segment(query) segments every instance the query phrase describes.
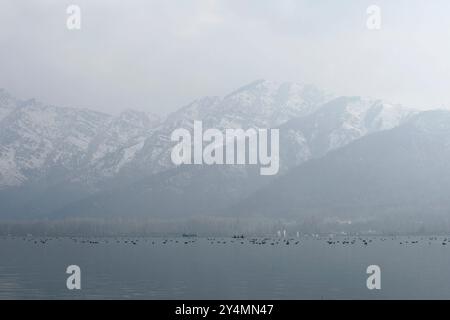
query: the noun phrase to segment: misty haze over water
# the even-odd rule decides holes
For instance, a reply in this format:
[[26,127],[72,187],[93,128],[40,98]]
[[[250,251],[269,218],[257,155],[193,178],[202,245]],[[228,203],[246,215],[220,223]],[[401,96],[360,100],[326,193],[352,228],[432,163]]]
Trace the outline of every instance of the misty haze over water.
[[99,1],[79,0],[73,4],[5,0],[0,6],[0,265],[0,299],[361,299],[449,299],[450,233],[450,81],[449,1],[434,0],[432,5],[419,0],[395,1],[379,0],[377,4],[351,1],[255,0],[244,1],[194,0],[184,3],[177,1]]

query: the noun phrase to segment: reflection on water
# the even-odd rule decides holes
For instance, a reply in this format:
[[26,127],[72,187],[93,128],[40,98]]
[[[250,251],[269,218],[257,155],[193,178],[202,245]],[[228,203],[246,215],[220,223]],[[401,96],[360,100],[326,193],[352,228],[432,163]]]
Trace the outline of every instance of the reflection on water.
[[[108,238],[98,239],[64,238],[0,238],[0,299],[35,299],[39,298],[56,299],[264,299],[383,299],[399,298],[412,299],[450,299],[450,244],[445,237],[338,237],[331,240],[327,238],[264,239],[148,238]],[[381,266],[382,289],[369,291],[366,286],[366,267],[373,264]],[[66,287],[66,267],[74,264],[81,267],[82,289],[70,291]]]

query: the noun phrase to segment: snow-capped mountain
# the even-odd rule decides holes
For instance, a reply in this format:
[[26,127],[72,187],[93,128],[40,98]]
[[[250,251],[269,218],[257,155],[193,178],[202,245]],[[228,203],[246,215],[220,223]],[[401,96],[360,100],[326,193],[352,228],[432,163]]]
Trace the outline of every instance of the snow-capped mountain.
[[418,113],[398,127],[368,135],[349,144],[345,147],[334,150],[321,158],[315,159],[293,169],[270,185],[259,190],[230,209],[230,214],[285,217],[294,217],[302,219],[314,217],[317,221],[327,219],[364,223],[371,223],[371,227],[380,228],[389,232],[398,231],[416,232],[419,228],[425,228],[424,221],[431,227],[441,230],[447,229],[449,225],[448,217],[450,205],[449,189],[450,183],[450,112],[446,110],[435,110]]
[[298,165],[312,158],[320,157],[331,151],[342,147],[368,134],[394,128],[411,118],[417,111],[398,105],[393,105],[376,99],[356,97],[341,97],[332,100],[310,115],[293,119],[281,127],[282,132],[280,145],[285,146],[281,149],[282,167],[284,171],[293,166]]
[[2,121],[0,127],[0,161],[2,169],[0,176],[0,186],[16,186],[39,179],[60,169],[72,172],[77,169],[82,161],[91,141],[98,132],[103,122],[107,119],[105,115],[87,110],[69,109],[43,105],[33,100],[29,100],[17,104]]
[[197,100],[177,111],[168,117],[166,125],[174,127],[182,127],[186,124],[192,124],[192,120],[202,120],[205,125],[220,129],[227,128],[240,128],[251,127],[270,128],[277,127],[291,119],[309,114],[315,111],[323,104],[331,99],[331,95],[324,92],[311,85],[305,84],[258,80],[235,91],[222,98],[216,97],[208,97]]
[[[3,94],[1,107],[3,118],[0,123],[0,188],[10,187],[43,182],[49,184],[83,178],[83,172],[90,174],[98,168],[97,174],[105,176],[131,158],[134,151],[158,124],[158,120],[140,112],[132,111],[127,111],[115,117],[105,114],[89,110],[72,108],[64,108],[44,105],[34,100],[18,101]],[[109,165],[106,169],[105,162]]]
[[[174,112],[164,119],[141,112],[129,110],[115,116],[84,109],[50,107],[32,100],[21,101],[10,96],[4,91],[0,91],[0,191],[0,196],[9,201],[8,211],[12,213],[34,211],[41,213],[58,211],[69,204],[74,212],[93,213],[109,212],[128,204],[134,211],[159,213],[200,212],[199,203],[206,209],[225,207],[269,183],[271,178],[261,178],[253,166],[175,167],[169,158],[173,143],[170,139],[172,131],[179,128],[191,129],[194,120],[202,120],[205,128],[280,128],[280,140],[281,174],[311,159],[323,156],[369,134],[395,127],[407,120],[414,112],[399,106],[394,106],[377,100],[354,97],[335,98],[311,85],[258,80],[223,97],[203,97]],[[121,200],[113,209],[113,198]],[[59,201],[52,201],[57,192]],[[16,204],[15,197],[23,199]]]
[[[186,166],[167,170],[162,173],[143,178],[127,187],[101,193],[64,209],[63,213],[71,215],[81,212],[87,215],[119,215],[127,209],[133,207],[133,214],[140,215],[152,214],[157,216],[206,215],[221,212],[231,205],[247,197],[257,190],[273,182],[277,177],[260,176],[258,168],[254,166],[219,165],[217,166]],[[312,159],[321,157],[332,151],[345,146],[369,134],[391,129],[405,123],[415,112],[398,106],[394,106],[375,99],[352,97],[345,97],[332,100],[313,112],[293,119],[280,126],[280,152],[281,175]]]
[[292,119],[310,114],[331,99],[331,95],[324,92],[311,85],[294,83],[285,83],[270,81],[258,80],[235,91],[222,98],[218,97],[207,97],[199,99],[171,114],[164,122],[154,135],[147,139],[143,148],[136,158],[136,163],[143,172],[156,173],[173,167],[170,158],[170,151],[173,144],[170,140],[170,136],[173,130],[180,128],[192,129],[193,120],[201,120],[205,128],[214,128],[222,130],[226,128],[276,128]]
[[142,149],[147,138],[151,137],[154,132],[159,126],[161,121],[158,116],[132,110],[127,110],[114,117],[110,118],[104,125],[102,129],[99,133],[92,141],[88,149],[86,164],[82,169],[80,177],[88,181],[92,180],[95,176],[97,180],[117,175],[121,169],[133,161],[136,156]]

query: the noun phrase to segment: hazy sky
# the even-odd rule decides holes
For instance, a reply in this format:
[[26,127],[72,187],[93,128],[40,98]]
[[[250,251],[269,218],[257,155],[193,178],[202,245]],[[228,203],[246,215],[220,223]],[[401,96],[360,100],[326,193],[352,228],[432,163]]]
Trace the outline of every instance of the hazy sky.
[[[109,112],[130,108],[166,113],[186,104],[195,98],[207,95],[224,95],[235,89],[256,79],[263,79],[310,82],[341,95],[362,95],[378,97],[410,106],[425,108],[450,105],[450,0],[399,0],[375,1],[353,0],[313,0],[309,1],[279,0],[228,0],[224,1],[166,0],[71,0],[0,0],[0,86],[21,98],[35,97],[47,103],[66,106],[81,106]],[[366,8],[374,3],[382,9],[382,29],[377,31],[368,30]],[[81,7],[81,30],[70,31],[66,28],[67,8],[71,3]]]

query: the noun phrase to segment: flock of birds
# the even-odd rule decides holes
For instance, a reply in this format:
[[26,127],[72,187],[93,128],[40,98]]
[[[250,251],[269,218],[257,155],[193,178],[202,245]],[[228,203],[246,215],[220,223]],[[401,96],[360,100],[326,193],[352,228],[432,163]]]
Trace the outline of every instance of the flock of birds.
[[321,241],[330,246],[349,246],[358,245],[367,246],[375,242],[381,242],[390,241],[395,242],[401,245],[434,244],[440,244],[443,246],[450,245],[450,237],[440,236],[394,236],[390,237],[374,236],[308,236],[285,238],[287,237],[245,237],[241,235],[228,238],[224,237],[208,237],[208,238],[194,237],[152,238],[146,237],[135,237],[137,238],[121,237],[90,238],[74,237],[38,237],[28,236],[24,237],[10,236],[3,236],[3,239],[19,239],[37,245],[45,245],[50,242],[61,241],[65,239],[77,243],[87,245],[112,244],[121,244],[134,246],[145,243],[153,245],[161,244],[166,245],[171,244],[190,245],[205,241],[212,245],[224,245],[228,244],[265,246],[263,245],[277,246],[281,245],[286,246],[293,246],[300,245],[306,241],[310,240]]

